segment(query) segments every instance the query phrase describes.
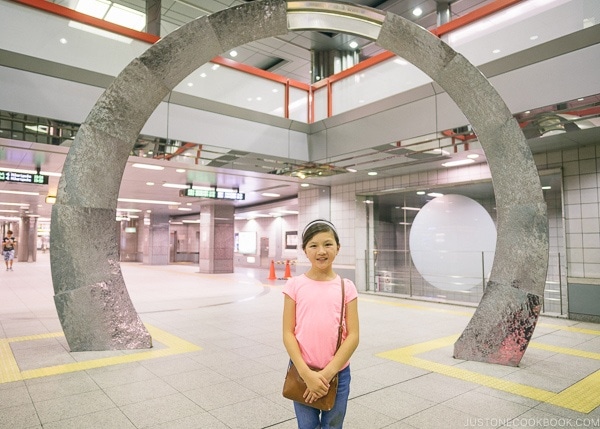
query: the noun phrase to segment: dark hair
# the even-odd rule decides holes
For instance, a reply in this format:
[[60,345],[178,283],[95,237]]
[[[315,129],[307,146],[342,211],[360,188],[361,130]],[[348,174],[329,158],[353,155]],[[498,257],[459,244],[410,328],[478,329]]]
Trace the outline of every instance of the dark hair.
[[318,219],[310,222],[305,228],[302,234],[302,248],[304,251],[309,241],[316,235],[323,232],[329,232],[333,233],[335,241],[338,246],[340,245],[339,237],[335,228],[333,224],[326,220],[322,219]]

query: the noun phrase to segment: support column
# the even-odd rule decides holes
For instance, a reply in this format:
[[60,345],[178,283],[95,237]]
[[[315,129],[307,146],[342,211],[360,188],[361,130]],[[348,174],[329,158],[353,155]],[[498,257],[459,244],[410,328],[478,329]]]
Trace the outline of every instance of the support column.
[[312,73],[312,83],[316,83],[318,81],[345,70],[359,63],[359,51],[349,50],[339,50],[317,51],[311,51]]
[[160,36],[161,15],[161,0],[146,0],[146,32],[153,35]]
[[233,273],[234,237],[234,207],[230,205],[213,205],[202,207],[200,217],[199,269],[199,273]]
[[437,12],[437,25],[438,27],[451,21],[451,11],[450,6],[451,0],[437,0],[436,14]]
[[148,234],[147,241],[147,247],[144,251],[143,263],[149,265],[169,265],[169,215],[166,213],[150,213],[150,224],[146,230]]
[[19,262],[36,262],[37,246],[37,218],[33,217],[25,216],[21,218],[19,231],[19,235],[17,236],[17,248],[16,255]]

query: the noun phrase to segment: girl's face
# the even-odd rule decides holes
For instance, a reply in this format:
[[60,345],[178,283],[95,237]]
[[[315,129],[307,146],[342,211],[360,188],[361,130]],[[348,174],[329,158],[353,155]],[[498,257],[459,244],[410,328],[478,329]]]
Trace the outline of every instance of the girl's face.
[[330,269],[335,258],[339,250],[339,247],[332,232],[328,231],[329,232],[322,232],[317,234],[310,239],[305,248],[305,253],[311,263],[312,267],[322,270]]

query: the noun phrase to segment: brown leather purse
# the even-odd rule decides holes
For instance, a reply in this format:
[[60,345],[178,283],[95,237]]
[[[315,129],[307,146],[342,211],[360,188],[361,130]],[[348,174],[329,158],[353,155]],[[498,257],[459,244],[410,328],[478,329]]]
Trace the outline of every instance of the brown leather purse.
[[[307,388],[306,384],[299,374],[294,364],[290,361],[283,388],[283,396],[286,398],[320,410],[327,411],[331,410],[334,406],[337,392],[338,382],[338,376],[337,373],[330,382],[330,386],[326,395],[311,403],[306,403],[303,396]],[[336,348],[336,353],[339,348],[342,341],[343,323],[345,315],[345,287],[343,278],[341,279],[342,289],[342,301],[340,321],[338,329],[338,338]],[[314,368],[310,368],[317,371],[320,369]]]

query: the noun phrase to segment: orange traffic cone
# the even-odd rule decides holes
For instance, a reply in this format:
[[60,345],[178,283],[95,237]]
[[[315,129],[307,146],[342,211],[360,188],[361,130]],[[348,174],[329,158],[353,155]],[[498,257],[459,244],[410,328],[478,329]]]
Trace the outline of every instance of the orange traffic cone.
[[287,279],[291,278],[292,276],[291,277],[290,265],[289,260],[286,260],[285,271],[284,278]]
[[275,280],[277,279],[275,273],[274,261],[272,259],[270,266],[270,271],[269,275],[268,280]]

